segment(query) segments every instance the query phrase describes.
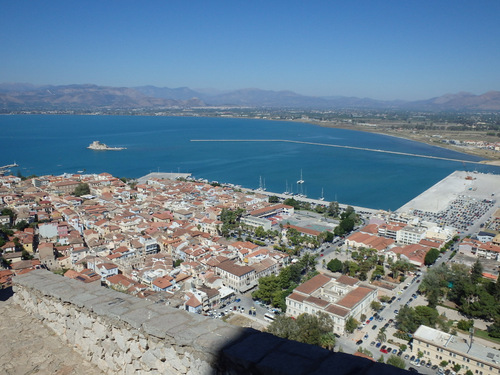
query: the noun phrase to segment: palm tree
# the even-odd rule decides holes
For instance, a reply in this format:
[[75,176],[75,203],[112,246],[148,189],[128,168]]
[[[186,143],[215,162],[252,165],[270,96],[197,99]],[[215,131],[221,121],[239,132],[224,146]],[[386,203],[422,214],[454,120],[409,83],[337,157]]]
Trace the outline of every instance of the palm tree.
[[320,336],[320,345],[321,347],[331,351],[333,351],[335,344],[336,341],[335,336],[333,333],[334,332],[330,332]]

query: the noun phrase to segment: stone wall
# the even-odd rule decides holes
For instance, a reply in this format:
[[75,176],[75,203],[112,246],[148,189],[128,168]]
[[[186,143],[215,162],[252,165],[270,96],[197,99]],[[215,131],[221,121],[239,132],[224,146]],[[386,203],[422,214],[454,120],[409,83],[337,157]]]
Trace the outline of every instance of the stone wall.
[[223,322],[140,299],[102,287],[65,278],[43,270],[38,270],[14,278],[14,301],[69,343],[85,358],[108,374],[277,374],[400,374],[406,371],[342,353],[334,353],[317,347],[286,340],[254,330],[232,326]]

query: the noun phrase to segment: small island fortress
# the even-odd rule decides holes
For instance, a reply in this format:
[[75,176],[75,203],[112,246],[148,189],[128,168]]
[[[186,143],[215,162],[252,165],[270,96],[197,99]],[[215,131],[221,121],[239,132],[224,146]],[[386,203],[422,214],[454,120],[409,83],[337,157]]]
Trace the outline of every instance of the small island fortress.
[[122,150],[127,149],[124,147],[110,147],[105,144],[98,141],[94,141],[87,147],[88,149],[97,150]]

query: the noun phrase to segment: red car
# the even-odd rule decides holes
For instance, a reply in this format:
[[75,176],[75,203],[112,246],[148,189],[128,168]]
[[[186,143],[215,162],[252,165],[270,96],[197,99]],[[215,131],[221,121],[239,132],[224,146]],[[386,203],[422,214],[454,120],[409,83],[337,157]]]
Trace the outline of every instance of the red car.
[[368,320],[367,319],[366,324],[368,324],[372,321]]

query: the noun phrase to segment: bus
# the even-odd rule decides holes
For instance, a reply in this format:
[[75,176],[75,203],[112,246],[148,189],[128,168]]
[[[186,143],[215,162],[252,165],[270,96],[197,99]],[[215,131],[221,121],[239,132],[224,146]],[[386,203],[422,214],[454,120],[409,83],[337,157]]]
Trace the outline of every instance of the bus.
[[267,321],[272,322],[276,319],[275,318],[274,314],[269,313],[265,313],[264,315],[264,319]]

